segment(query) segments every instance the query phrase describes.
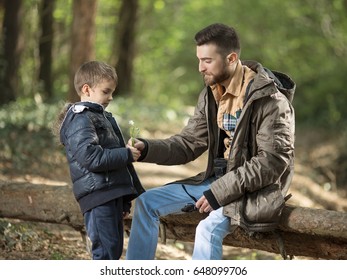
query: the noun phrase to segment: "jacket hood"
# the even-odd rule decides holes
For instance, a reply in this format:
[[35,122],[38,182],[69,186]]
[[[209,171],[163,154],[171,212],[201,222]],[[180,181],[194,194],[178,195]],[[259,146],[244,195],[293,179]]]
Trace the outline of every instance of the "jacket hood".
[[63,132],[62,134],[61,132],[63,131],[64,127],[66,124],[70,123],[74,116],[74,114],[77,114],[82,112],[85,110],[90,110],[102,113],[104,109],[100,104],[89,102],[79,102],[75,103],[67,103],[62,110],[58,118],[59,123],[60,141],[64,146]]
[[277,71],[273,71],[263,67],[261,64],[255,61],[242,61],[242,63],[260,75],[260,79],[257,82],[257,87],[262,87],[271,82],[274,82],[279,91],[283,93],[290,102],[292,102],[294,97],[296,86],[295,82],[286,74]]

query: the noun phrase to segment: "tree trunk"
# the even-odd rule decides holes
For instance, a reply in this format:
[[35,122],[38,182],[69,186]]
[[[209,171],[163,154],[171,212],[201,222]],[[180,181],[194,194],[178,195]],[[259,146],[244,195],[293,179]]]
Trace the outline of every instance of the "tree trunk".
[[40,61],[39,80],[42,84],[46,100],[53,98],[52,70],[52,51],[54,34],[53,33],[53,15],[55,3],[55,0],[42,0],[40,12],[40,17],[41,33],[39,45]]
[[137,18],[138,4],[138,0],[123,0],[119,15],[118,32],[115,40],[116,52],[117,59],[116,68],[119,79],[119,83],[116,89],[116,92],[122,95],[130,95],[132,87],[133,67],[133,63],[135,55],[135,34]]
[[[278,233],[258,233],[250,235],[240,228],[225,238],[224,244],[232,246],[266,251],[274,253],[280,253],[280,245],[282,240],[285,249],[284,256],[305,256],[318,259],[347,259],[347,213],[328,210],[306,208],[291,206],[286,206],[282,215]],[[11,218],[33,221],[67,224],[80,231],[84,230],[83,218],[78,205],[73,197],[71,185],[36,185],[28,183],[10,182],[0,182],[0,217]],[[197,212],[187,214],[171,215],[161,218],[160,236],[164,242],[167,238],[185,241],[194,241],[195,230],[198,222],[206,216]],[[131,218],[125,221],[126,231],[131,230]]]
[[23,49],[23,41],[21,38],[21,20],[23,16],[22,0],[5,0],[5,8],[2,32],[2,42],[0,52],[0,63],[1,67],[0,74],[0,89],[1,87],[0,102],[1,105],[6,104],[12,101],[16,100],[18,91],[19,77],[18,72],[21,54]]
[[95,55],[94,44],[95,46],[95,20],[97,9],[97,0],[73,0],[73,20],[72,24],[71,45],[70,73],[69,97],[68,97],[69,101],[74,102],[79,101],[79,96],[78,96],[74,87],[74,75],[77,70],[83,63],[94,59]]

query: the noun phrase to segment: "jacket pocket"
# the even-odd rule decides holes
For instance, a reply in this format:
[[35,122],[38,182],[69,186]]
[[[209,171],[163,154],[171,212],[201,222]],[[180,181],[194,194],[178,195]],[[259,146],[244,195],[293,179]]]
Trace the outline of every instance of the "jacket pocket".
[[278,222],[281,216],[282,211],[284,207],[285,203],[284,197],[283,197],[280,186],[277,184],[273,184],[258,191],[251,193],[246,194],[245,197],[243,210],[244,218],[248,221],[254,223],[261,223]]

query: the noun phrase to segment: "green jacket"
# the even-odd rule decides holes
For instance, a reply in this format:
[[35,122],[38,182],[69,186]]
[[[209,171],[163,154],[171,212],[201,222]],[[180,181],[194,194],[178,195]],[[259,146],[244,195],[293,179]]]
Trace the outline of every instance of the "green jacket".
[[[295,84],[287,75],[277,72],[267,70],[258,63],[249,61],[242,62],[257,73],[247,92],[246,102],[235,130],[235,134],[231,144],[231,150],[227,165],[227,170],[226,174],[212,183],[211,188],[206,196],[210,202],[216,202],[220,207],[224,207],[223,213],[239,225],[250,231],[265,231],[274,229],[277,225],[284,205],[284,200],[292,180],[294,169],[294,139],[295,129],[294,110],[291,104],[295,89]],[[180,182],[188,184],[198,184],[210,177],[214,176],[213,161],[217,157],[219,129],[216,122],[217,106],[211,91],[205,87],[200,94],[194,114],[180,133],[166,139],[158,140],[146,139],[147,152],[142,160],[163,165],[171,165],[184,164],[194,160],[208,149],[208,159],[206,171]]]

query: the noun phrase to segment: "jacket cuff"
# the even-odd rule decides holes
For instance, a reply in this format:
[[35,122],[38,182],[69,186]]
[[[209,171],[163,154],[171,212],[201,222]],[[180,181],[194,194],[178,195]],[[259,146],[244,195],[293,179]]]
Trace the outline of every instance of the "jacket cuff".
[[206,198],[208,201],[210,205],[213,209],[214,210],[216,210],[221,207],[217,201],[211,190],[208,190],[203,193]]
[[130,163],[134,162],[134,159],[131,151],[130,148],[126,148],[128,153],[128,160],[129,158],[128,163]]
[[142,152],[141,150],[141,156],[139,157],[137,161],[141,161],[147,156],[148,150],[148,142],[145,140],[141,138],[137,138],[144,143],[145,147],[143,150]]

